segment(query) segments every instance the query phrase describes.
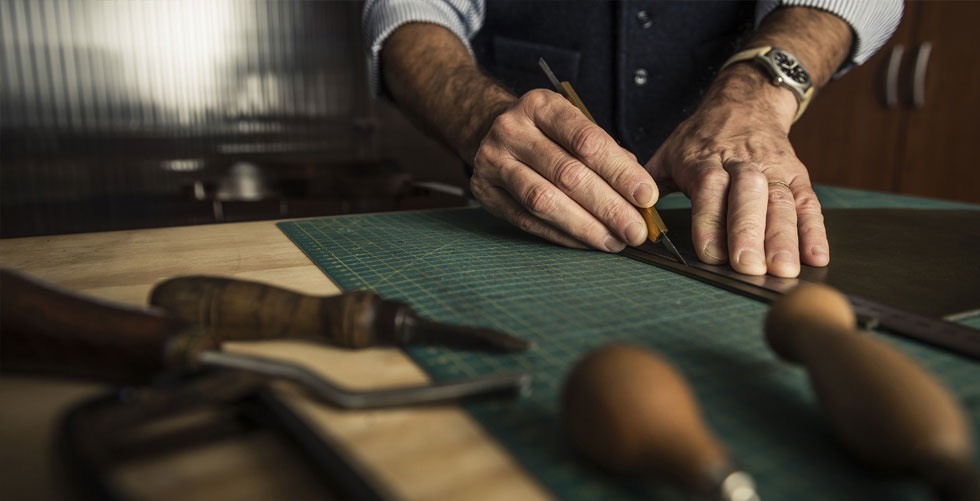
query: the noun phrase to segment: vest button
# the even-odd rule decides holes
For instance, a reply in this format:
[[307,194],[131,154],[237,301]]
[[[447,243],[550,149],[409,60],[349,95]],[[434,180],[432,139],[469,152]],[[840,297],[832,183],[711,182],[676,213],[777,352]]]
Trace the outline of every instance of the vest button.
[[636,13],[636,19],[641,28],[646,29],[652,27],[652,21],[648,13],[644,10],[641,10]]
[[641,68],[635,71],[634,76],[634,83],[638,86],[644,86],[647,82],[647,72],[645,69]]

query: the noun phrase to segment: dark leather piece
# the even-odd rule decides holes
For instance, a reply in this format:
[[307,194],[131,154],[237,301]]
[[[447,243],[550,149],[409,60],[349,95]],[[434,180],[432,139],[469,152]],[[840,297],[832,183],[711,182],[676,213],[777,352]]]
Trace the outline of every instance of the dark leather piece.
[[[826,268],[803,267],[800,277],[802,281],[827,283],[847,294],[859,296],[908,311],[935,318],[939,318],[980,309],[980,211],[912,209],[825,209],[824,214],[831,247],[831,264]],[[696,259],[690,236],[690,209],[661,211],[672,241],[688,259]],[[758,278],[731,273],[749,283],[758,283]]]

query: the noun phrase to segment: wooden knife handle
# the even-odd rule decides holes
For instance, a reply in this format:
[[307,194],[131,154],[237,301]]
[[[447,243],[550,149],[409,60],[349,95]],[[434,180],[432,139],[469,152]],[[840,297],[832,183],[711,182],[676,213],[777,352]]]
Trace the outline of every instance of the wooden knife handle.
[[935,378],[910,358],[882,341],[856,329],[854,313],[846,297],[831,288],[820,285],[806,285],[795,289],[773,304],[766,321],[765,331],[768,344],[782,358],[805,366],[820,406],[843,443],[863,459],[876,466],[898,472],[912,473],[930,482],[950,499],[978,499],[972,435],[964,412],[952,394]]
[[704,495],[716,494],[722,482],[735,469],[726,451],[705,424],[690,387],[676,369],[657,354],[639,347],[625,344],[610,344],[588,354],[573,367],[565,381],[561,394],[561,422],[566,433],[576,447],[603,468],[617,474],[647,476],[667,480],[691,491]]
[[185,276],[167,280],[154,287],[149,300],[150,304],[164,308],[169,313],[187,322],[219,329],[225,340],[303,338],[318,338],[336,346],[358,349],[390,341],[397,328],[397,316],[401,303],[386,301],[376,294],[366,291],[355,291],[333,296],[313,296],[257,282],[209,276]]
[[0,269],[0,368],[4,372],[67,376],[117,383],[142,383],[168,367],[171,342],[187,329],[187,324],[166,316],[160,312],[134,309],[102,302],[63,290],[9,270]]

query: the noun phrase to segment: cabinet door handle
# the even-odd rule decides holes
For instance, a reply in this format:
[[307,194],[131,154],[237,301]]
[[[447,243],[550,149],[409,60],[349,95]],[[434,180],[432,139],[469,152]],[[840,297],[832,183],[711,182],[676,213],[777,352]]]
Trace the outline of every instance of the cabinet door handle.
[[925,82],[927,69],[932,50],[932,46],[930,42],[924,42],[920,44],[917,54],[913,74],[913,91],[912,95],[913,101],[913,107],[920,108],[925,105]]
[[898,44],[892,48],[888,61],[885,74],[885,86],[884,90],[885,104],[887,109],[894,109],[898,108],[899,100],[898,82],[900,73],[901,62],[904,54],[904,45]]

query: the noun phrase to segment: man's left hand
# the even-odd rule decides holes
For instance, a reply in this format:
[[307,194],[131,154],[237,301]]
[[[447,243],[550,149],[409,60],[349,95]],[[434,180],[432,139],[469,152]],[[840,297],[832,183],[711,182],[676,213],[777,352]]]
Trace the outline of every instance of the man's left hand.
[[692,203],[692,238],[698,257],[707,264],[723,264],[728,261],[737,272],[753,275],[769,274],[782,277],[798,277],[801,263],[813,266],[826,266],[829,261],[829,246],[819,202],[812,188],[807,169],[796,156],[788,138],[788,133],[797,109],[796,99],[789,90],[772,86],[759,70],[746,64],[737,64],[726,70],[707,94],[695,113],[680,125],[645,165],[664,194],[676,189],[688,195]]

